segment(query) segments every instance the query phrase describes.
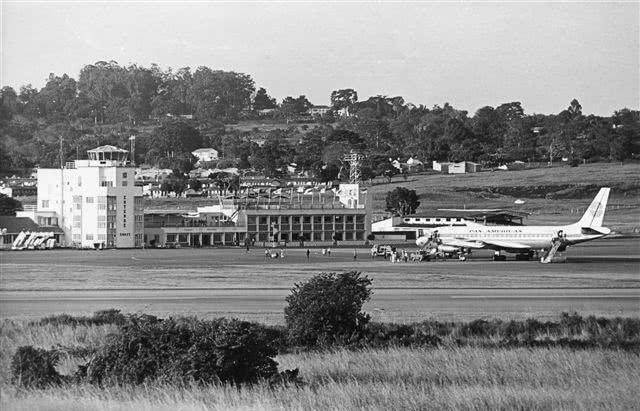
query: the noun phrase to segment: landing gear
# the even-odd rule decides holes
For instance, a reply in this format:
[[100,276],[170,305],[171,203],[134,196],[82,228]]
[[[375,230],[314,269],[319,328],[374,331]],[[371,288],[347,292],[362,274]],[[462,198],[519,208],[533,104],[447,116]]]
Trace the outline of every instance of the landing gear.
[[506,261],[506,255],[502,255],[499,251],[494,252],[493,261]]
[[535,252],[531,251],[527,253],[516,254],[515,259],[518,261],[528,261],[532,259],[534,255],[534,253]]

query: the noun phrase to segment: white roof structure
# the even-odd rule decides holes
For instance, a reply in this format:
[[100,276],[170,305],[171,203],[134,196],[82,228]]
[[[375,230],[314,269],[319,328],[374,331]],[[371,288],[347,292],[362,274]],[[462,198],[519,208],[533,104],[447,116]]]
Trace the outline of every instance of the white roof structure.
[[111,145],[104,145],[96,148],[95,149],[87,150],[88,153],[128,153],[128,151]]
[[212,148],[200,148],[193,151],[192,154],[201,153],[218,153],[218,151],[216,149]]

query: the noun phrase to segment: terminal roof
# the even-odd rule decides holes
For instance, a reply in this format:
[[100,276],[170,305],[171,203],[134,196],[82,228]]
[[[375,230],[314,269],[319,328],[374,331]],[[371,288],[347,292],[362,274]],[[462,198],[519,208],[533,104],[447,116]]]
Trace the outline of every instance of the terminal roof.
[[114,153],[112,152],[124,153],[128,153],[128,151],[111,145],[104,145],[96,148],[95,149],[87,150],[87,152],[94,153],[102,153],[109,152]]

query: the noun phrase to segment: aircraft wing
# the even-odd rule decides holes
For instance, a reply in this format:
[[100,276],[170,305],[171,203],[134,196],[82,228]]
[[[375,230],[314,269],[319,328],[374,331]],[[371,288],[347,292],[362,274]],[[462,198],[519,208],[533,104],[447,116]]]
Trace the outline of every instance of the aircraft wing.
[[497,247],[505,249],[520,250],[530,250],[531,246],[519,243],[507,241],[491,240],[487,241],[486,239],[482,241],[487,245]]

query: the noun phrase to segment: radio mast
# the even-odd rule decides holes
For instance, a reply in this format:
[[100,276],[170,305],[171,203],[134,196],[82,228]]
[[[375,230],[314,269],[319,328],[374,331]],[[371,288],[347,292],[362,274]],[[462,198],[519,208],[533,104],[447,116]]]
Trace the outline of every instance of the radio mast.
[[344,156],[344,161],[348,162],[350,167],[349,169],[350,183],[355,184],[360,182],[361,176],[361,165],[364,158],[362,154],[358,153],[351,149],[350,153]]

